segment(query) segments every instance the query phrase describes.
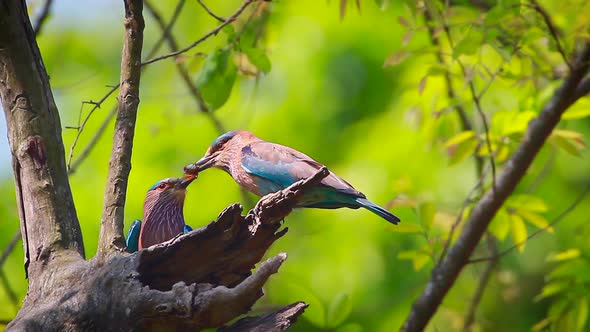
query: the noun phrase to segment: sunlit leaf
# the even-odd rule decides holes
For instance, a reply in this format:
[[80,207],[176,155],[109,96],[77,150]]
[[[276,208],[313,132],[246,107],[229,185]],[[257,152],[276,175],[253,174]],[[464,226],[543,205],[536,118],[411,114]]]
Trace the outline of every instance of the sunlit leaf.
[[571,141],[565,138],[557,136],[554,136],[549,139],[555,144],[555,145],[572,155],[580,157],[581,155],[579,148],[577,148],[575,144]]
[[580,257],[581,254],[580,250],[576,248],[572,248],[558,253],[550,255],[547,259],[547,261],[551,261],[555,262],[568,260]]
[[510,214],[511,232],[514,245],[517,245],[517,249],[521,252],[524,250],[526,242],[527,236],[527,232],[525,224],[523,219],[519,216],[515,214]]
[[549,283],[544,286],[540,294],[535,297],[533,300],[537,302],[557,294],[569,288],[571,284],[571,282],[567,280],[557,280],[559,281],[554,281]]
[[489,229],[492,234],[502,242],[507,236],[510,230],[510,221],[509,216],[505,209],[500,209],[490,224]]
[[469,130],[468,131],[464,131],[452,137],[445,142],[444,146],[447,148],[453,145],[455,145],[463,142],[474,137],[475,135],[474,131]]
[[408,234],[415,233],[422,233],[423,229],[421,225],[415,223],[409,222],[402,222],[395,226],[390,228],[393,232],[402,233],[410,233]]
[[540,198],[535,196],[523,194],[517,194],[519,195],[514,195],[510,197],[507,201],[506,205],[516,210],[521,210],[519,211],[525,210],[531,212],[547,212],[548,208],[544,201]]
[[199,88],[208,107],[212,110],[218,109],[226,102],[230,95],[237,75],[237,69],[231,57],[231,51],[226,49],[219,49],[209,54],[198,74],[195,84]]
[[484,40],[483,33],[479,30],[475,28],[471,28],[468,34],[461,39],[455,46],[453,50],[453,58],[457,58],[461,55],[471,55],[475,53],[481,46]]
[[386,60],[384,64],[384,67],[394,66],[399,64],[401,63],[409,57],[412,53],[412,52],[404,50],[399,50],[390,55]]
[[479,144],[479,141],[475,139],[469,139],[459,144],[447,149],[447,153],[450,155],[449,164],[452,165],[460,162],[469,156],[474,154],[476,149]]
[[590,116],[590,108],[586,109],[570,109],[563,114],[561,118],[567,120],[584,118]]
[[588,303],[586,297],[582,296],[579,301],[577,307],[578,314],[577,318],[576,325],[578,331],[583,331],[587,321],[588,317]]
[[552,233],[554,232],[553,227],[550,226],[548,221],[542,216],[525,209],[520,209],[515,212],[518,214],[527,221],[532,224],[541,229],[545,229],[548,233]]
[[339,325],[347,319],[352,309],[352,303],[348,294],[344,292],[341,292],[334,298],[330,305],[328,309],[327,316],[327,327],[335,327]]
[[431,259],[431,257],[425,254],[415,257],[413,261],[413,267],[415,271],[418,271],[422,269]]
[[375,0],[375,2],[381,10],[386,10],[389,6],[391,2],[391,0]]
[[260,49],[252,47],[246,47],[241,50],[247,55],[249,61],[260,70],[265,73],[269,73],[271,69],[271,64],[270,60],[264,51]]
[[434,220],[434,217],[436,213],[436,207],[434,203],[429,201],[428,202],[424,202],[419,205],[417,209],[419,218],[421,223],[427,232],[430,228]]
[[429,76],[433,76],[444,75],[448,72],[448,68],[446,66],[438,64],[437,64],[430,66],[427,73]]

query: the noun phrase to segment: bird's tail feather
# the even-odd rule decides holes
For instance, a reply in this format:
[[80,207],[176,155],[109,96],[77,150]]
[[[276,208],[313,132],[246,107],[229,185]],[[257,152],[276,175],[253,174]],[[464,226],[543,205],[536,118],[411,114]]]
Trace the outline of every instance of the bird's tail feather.
[[391,213],[385,209],[372,202],[365,198],[356,198],[356,202],[361,206],[378,215],[393,224],[398,224],[400,220],[399,218]]

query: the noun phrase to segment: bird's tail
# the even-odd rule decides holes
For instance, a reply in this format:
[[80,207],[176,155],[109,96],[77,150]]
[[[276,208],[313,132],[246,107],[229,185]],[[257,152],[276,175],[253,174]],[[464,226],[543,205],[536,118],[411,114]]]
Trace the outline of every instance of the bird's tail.
[[356,202],[361,206],[378,215],[393,224],[398,224],[400,221],[400,219],[385,209],[372,202],[365,198],[356,198]]

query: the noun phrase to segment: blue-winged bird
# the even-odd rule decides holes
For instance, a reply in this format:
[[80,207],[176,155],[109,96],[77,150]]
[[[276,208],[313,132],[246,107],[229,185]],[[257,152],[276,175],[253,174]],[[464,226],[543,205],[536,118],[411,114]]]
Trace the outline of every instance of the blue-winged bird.
[[[203,157],[195,163],[185,167],[185,176],[195,175],[204,170],[212,167],[221,169],[229,173],[240,186],[251,192],[260,196],[281,190],[300,180],[307,178],[316,173],[323,165],[304,154],[286,146],[264,141],[247,131],[237,130],[220,135],[210,146]],[[356,190],[347,182],[331,172],[317,186],[305,193],[298,203],[298,207],[333,209],[345,207],[355,209],[362,207],[367,209],[394,224],[400,222],[399,218],[383,208],[368,200],[364,194]]]
[[143,220],[135,220],[129,230],[127,240],[127,247],[129,252],[134,252],[141,249],[170,240],[179,234],[185,232],[192,230],[185,222],[183,214],[183,208],[186,192],[186,187],[197,177],[194,175],[187,175],[184,179],[178,178],[168,178],[158,181],[148,190],[144,201],[143,216]]

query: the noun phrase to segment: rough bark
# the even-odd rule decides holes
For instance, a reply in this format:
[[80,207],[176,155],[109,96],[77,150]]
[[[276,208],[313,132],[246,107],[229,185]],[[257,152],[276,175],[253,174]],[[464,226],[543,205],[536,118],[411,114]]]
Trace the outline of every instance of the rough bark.
[[120,92],[118,98],[118,107],[111,156],[104,197],[104,203],[98,248],[99,254],[105,255],[115,249],[121,250],[124,246],[123,226],[124,222],[124,210],[128,180],[131,169],[131,158],[135,125],[139,100],[139,88],[141,72],[141,56],[143,41],[144,20],[142,15],[143,5],[142,0],[124,0],[125,12],[125,17],[124,21],[125,31],[122,53],[120,81]]
[[[230,206],[211,224],[162,244],[131,254],[109,249],[108,253],[85,261],[80,230],[67,177],[59,116],[52,95],[48,80],[27,14],[25,0],[0,2],[0,94],[4,108],[12,154],[22,234],[24,238],[29,287],[23,306],[7,329],[12,331],[185,330],[195,331],[209,327],[219,327],[247,311],[263,293],[262,286],[287,257],[283,252],[259,265],[255,273],[251,272],[271,244],[287,232],[280,229],[280,222],[290,212],[298,197],[310,185],[316,184],[329,173],[325,168],[309,179],[297,183],[281,192],[266,196],[244,217],[238,204]],[[273,322],[275,331],[286,329],[304,309],[306,305],[296,304],[278,312],[240,321],[253,331],[263,329]],[[119,125],[133,127],[138,99],[131,80],[137,73],[126,72],[121,76],[130,78],[122,82],[122,105],[119,110]],[[121,208],[119,196],[109,206],[107,231],[102,238],[106,248],[112,248],[120,243],[116,208]],[[131,150],[132,128],[121,128],[122,136],[115,139],[117,153]],[[121,182],[126,180],[130,165],[122,162],[124,169],[118,169],[113,181],[120,189],[107,190],[107,195],[121,196]],[[126,17],[141,11],[137,1],[127,1]],[[128,52],[138,55],[141,47],[135,44]],[[132,63],[123,70],[137,68],[139,63]],[[127,30],[140,31],[140,25]]]
[[531,121],[519,146],[498,177],[495,184],[496,190],[488,190],[475,206],[454,245],[450,248],[446,257],[432,272],[431,278],[420,296],[413,305],[410,313],[401,330],[406,331],[422,331],[426,326],[440,305],[445,295],[450,289],[471,255],[498,210],[513,191],[524,175],[548,137],[559,122],[562,114],[582,95],[586,88],[582,79],[587,75],[590,63],[590,44],[586,44],[576,58],[571,72],[549,102],[545,105],[537,118]]

